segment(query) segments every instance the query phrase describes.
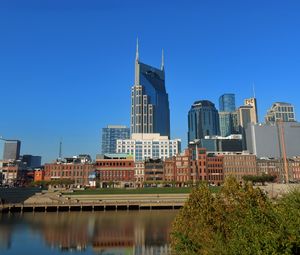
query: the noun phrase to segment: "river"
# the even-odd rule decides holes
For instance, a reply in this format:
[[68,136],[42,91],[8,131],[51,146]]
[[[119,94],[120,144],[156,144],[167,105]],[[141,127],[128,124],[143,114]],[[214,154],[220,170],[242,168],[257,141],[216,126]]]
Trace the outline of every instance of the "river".
[[123,211],[89,212],[70,212],[48,213],[1,214],[0,215],[0,255],[22,254],[26,255],[37,254],[43,255],[64,254],[90,254],[113,255],[166,255],[170,253],[170,237],[171,225],[178,211],[162,210],[154,210],[150,211]]

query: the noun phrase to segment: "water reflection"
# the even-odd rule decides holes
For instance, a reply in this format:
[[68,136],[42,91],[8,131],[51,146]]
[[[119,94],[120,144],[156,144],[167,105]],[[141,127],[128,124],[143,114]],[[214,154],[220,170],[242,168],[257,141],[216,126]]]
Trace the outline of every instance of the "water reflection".
[[[14,233],[22,233],[27,236],[30,235],[36,236],[40,239],[38,243],[43,243],[42,250],[57,250],[58,254],[62,252],[75,251],[86,254],[125,255],[135,254],[136,255],[169,254],[169,237],[171,224],[177,212],[175,211],[122,211],[114,212],[96,212],[92,213],[88,212],[56,213],[43,213],[16,215],[0,215],[0,247],[1,253],[7,251],[16,250],[20,249],[20,245],[14,237]],[[27,252],[22,249],[22,252],[27,254]]]

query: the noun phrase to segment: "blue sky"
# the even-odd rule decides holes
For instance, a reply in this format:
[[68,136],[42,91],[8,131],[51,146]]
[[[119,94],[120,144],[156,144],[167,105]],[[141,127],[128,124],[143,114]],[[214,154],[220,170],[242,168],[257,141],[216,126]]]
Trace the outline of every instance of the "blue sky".
[[261,122],[267,110],[274,101],[286,101],[295,105],[298,119],[300,72],[300,1],[217,0],[197,1],[158,1],[135,1],[109,0],[105,1],[47,0],[26,1],[0,0],[0,107],[1,111],[0,136],[22,140],[21,154],[42,155],[44,163],[53,160],[58,156],[59,139],[62,139],[64,156],[88,153],[94,157],[100,150],[100,129],[109,124],[122,124],[129,125],[130,107],[130,90],[134,80],[135,43],[138,35],[140,43],[140,60],[145,63],[159,67],[161,59],[161,47],[165,50],[166,87],[169,94],[171,117],[171,132],[173,138],[181,138],[185,146],[187,134],[187,113],[194,100],[205,99],[213,101],[218,108],[218,99],[221,94],[231,92],[236,94],[237,106],[241,105],[244,98],[252,96],[252,84],[255,83],[260,118]]

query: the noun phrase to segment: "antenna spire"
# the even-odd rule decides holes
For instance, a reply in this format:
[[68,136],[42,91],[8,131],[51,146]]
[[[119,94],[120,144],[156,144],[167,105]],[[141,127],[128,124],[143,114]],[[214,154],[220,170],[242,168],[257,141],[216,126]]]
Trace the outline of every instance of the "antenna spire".
[[253,93],[253,97],[255,98],[256,97],[255,92],[255,85],[254,81],[252,85]]
[[138,38],[137,36],[136,49],[136,61],[140,60],[139,59],[139,45]]
[[61,138],[59,145],[59,158],[61,161],[62,157],[62,140]]
[[161,66],[161,70],[164,71],[164,50],[162,47],[162,59]]

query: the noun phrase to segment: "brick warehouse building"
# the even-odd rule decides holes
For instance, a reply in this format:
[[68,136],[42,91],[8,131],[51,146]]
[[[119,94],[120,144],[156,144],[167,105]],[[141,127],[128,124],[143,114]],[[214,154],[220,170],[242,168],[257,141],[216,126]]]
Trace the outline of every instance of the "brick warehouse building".
[[97,157],[95,165],[96,171],[101,187],[106,187],[110,186],[119,187],[133,187],[135,182],[135,164],[133,158],[125,154],[124,155],[116,154],[105,154]]
[[208,154],[207,153],[205,148],[190,147],[190,148],[185,150],[183,154],[175,156],[164,161],[164,181],[169,182],[175,182],[177,185],[182,186],[189,183],[196,183],[200,181],[206,181],[212,184],[219,185],[224,182],[223,165],[223,155],[216,155],[212,153]]
[[246,175],[257,175],[256,156],[252,154],[242,153],[232,153],[228,154],[224,154],[224,177],[230,176],[234,176],[239,182],[243,181],[242,177]]
[[47,181],[63,179],[67,180],[68,179],[74,181],[74,184],[77,185],[85,186],[89,185],[89,177],[94,171],[94,164],[91,163],[90,157],[86,155],[81,155],[83,156],[78,156],[70,158],[67,158],[63,161],[58,161],[54,163],[48,163],[44,165],[44,169],[45,173],[44,176],[44,180]]
[[224,174],[223,161],[224,157],[221,155],[208,154],[207,157],[207,179],[209,183],[216,185],[220,185],[224,180]]

